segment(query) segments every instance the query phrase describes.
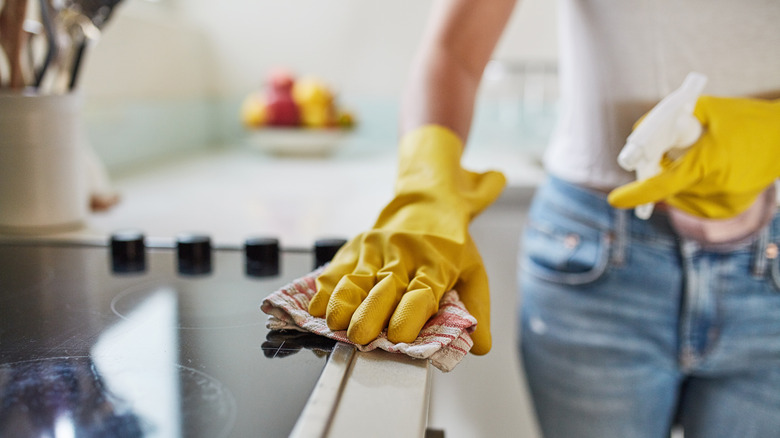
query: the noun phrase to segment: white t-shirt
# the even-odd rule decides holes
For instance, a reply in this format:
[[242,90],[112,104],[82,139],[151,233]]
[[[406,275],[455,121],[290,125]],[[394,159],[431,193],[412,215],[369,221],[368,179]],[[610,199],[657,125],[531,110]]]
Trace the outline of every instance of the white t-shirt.
[[746,96],[770,94],[780,97],[780,0],[559,0],[561,105],[559,122],[545,157],[546,169],[559,178],[593,188],[610,189],[634,179],[634,175],[621,169],[615,161],[635,121],[666,95],[680,86],[690,71],[703,72],[709,79],[704,94],[727,96]]

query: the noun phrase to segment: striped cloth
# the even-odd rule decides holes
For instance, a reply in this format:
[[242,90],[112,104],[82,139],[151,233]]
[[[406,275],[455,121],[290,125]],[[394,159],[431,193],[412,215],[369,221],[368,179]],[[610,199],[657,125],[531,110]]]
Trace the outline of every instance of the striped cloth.
[[463,358],[473,345],[470,335],[477,323],[476,319],[470,315],[454,290],[445,293],[440,302],[440,309],[425,325],[416,340],[411,343],[393,343],[388,340],[384,330],[377,339],[366,345],[357,345],[348,340],[345,330],[333,331],[328,328],[324,318],[315,317],[308,313],[308,304],[316,291],[315,280],[323,268],[320,268],[272,293],[262,302],[261,310],[269,315],[267,327],[272,330],[287,330],[291,329],[310,332],[353,345],[360,351],[370,351],[378,348],[389,352],[405,354],[414,358],[431,360],[432,365],[445,372],[451,371]]

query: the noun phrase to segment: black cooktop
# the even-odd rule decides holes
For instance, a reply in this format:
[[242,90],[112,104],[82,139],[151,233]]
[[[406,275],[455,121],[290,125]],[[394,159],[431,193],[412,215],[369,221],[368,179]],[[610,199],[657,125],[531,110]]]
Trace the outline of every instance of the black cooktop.
[[325,248],[318,258],[309,250],[278,251],[267,239],[252,240],[243,248],[213,248],[205,236],[180,236],[172,245],[145,246],[125,233],[114,240],[113,245],[94,245],[33,241],[0,242],[0,436],[218,437],[286,437],[292,429],[325,364],[334,342],[302,333],[270,332],[265,327],[266,316],[259,309],[262,299],[276,289],[305,274],[332,254],[332,249]]

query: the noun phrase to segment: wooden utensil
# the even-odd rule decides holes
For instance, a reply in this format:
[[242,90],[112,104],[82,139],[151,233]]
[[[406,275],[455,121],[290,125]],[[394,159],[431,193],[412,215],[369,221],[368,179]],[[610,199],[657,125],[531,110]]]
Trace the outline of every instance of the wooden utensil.
[[22,45],[24,40],[23,31],[23,26],[27,9],[27,0],[6,0],[2,10],[0,12],[0,44],[6,55],[9,66],[9,80],[8,87],[12,89],[22,89],[25,85],[24,76],[22,66]]

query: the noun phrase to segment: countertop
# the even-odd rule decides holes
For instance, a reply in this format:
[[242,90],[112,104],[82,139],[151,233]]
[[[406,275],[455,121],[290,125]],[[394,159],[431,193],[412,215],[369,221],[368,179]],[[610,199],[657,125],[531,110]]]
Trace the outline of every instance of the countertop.
[[[121,202],[108,211],[89,214],[84,229],[50,236],[57,239],[102,241],[116,230],[131,228],[143,230],[150,240],[172,240],[180,232],[197,232],[209,234],[217,245],[241,245],[248,236],[270,236],[279,238],[282,246],[288,248],[310,247],[316,239],[326,237],[350,237],[370,227],[381,209],[391,198],[397,164],[396,151],[352,146],[327,157],[286,157],[269,155],[245,145],[225,145],[211,148],[129,169],[112,177],[112,183],[121,196]],[[507,201],[535,186],[544,176],[536,158],[515,150],[497,148],[467,149],[463,162],[465,167],[475,170],[497,169],[506,173],[508,184],[500,200]]]

